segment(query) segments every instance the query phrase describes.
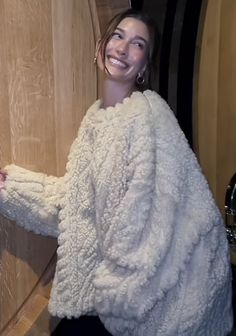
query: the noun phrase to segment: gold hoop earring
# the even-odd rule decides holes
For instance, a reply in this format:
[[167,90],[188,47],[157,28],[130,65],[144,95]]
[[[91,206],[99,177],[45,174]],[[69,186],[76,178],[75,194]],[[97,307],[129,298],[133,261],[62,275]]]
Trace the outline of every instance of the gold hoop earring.
[[97,56],[95,56],[93,62],[95,64],[97,64]]
[[138,74],[136,78],[136,83],[139,85],[143,85],[145,81],[145,80],[143,76],[143,74],[139,73]]

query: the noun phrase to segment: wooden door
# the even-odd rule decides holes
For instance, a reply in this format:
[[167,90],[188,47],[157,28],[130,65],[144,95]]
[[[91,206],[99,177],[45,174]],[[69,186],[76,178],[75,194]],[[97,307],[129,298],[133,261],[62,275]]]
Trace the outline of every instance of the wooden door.
[[236,0],[209,0],[203,1],[202,14],[198,39],[198,48],[196,49],[195,86],[194,91],[195,95],[194,100],[194,137],[195,149],[214,195],[220,208],[224,215],[224,204],[227,185],[232,176],[236,171],[236,96],[235,92],[236,82],[236,64],[235,60],[236,50]]
[[[0,167],[13,163],[32,170],[59,176],[64,174],[69,148],[76,135],[78,128],[87,108],[96,99],[99,86],[99,78],[96,67],[93,63],[95,43],[108,20],[117,12],[128,7],[128,0],[111,1],[79,0],[0,0],[0,157]],[[57,243],[55,239],[35,235],[26,231],[0,216],[0,335],[49,335],[58,321],[49,317],[46,309],[55,265]]]

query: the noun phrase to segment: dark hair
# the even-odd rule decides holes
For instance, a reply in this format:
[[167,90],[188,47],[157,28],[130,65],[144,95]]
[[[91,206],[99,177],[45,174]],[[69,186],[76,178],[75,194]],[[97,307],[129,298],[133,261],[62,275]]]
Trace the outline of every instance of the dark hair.
[[150,17],[149,15],[143,12],[132,9],[129,9],[125,11],[118,14],[114,16],[108,24],[105,32],[101,38],[99,45],[99,50],[100,50],[103,63],[105,64],[105,51],[107,44],[110,40],[115,30],[119,24],[123,19],[131,17],[141,21],[145,24],[149,32],[150,38],[150,43],[148,53],[147,67],[143,75],[144,79],[144,83],[140,85],[140,84],[136,83],[137,88],[141,91],[146,89],[151,88],[151,76],[152,72],[155,72],[156,65],[155,63],[158,49],[159,45],[159,33],[155,23]]

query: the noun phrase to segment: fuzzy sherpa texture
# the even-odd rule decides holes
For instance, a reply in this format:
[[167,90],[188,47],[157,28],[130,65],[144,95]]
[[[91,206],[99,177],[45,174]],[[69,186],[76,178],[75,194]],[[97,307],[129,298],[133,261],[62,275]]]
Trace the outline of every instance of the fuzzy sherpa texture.
[[58,261],[49,306],[50,313],[62,317],[77,317],[83,314],[98,314],[113,336],[225,336],[232,328],[231,294],[231,278],[228,248],[223,222],[195,156],[169,107],[159,95],[149,90],[143,93],[135,92],[121,103],[106,109],[100,109],[100,101],[96,101],[87,112],[70,152],[66,175],[62,178],[48,177],[42,174],[34,174],[15,166],[7,167],[9,174],[6,184],[6,189],[0,196],[0,211],[27,228],[43,234],[58,236]]

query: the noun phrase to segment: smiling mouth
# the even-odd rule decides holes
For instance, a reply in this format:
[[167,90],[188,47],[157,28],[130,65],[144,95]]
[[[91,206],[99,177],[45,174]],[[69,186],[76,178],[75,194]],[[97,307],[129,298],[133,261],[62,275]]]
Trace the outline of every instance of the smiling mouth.
[[123,69],[124,69],[128,68],[128,64],[125,62],[121,61],[118,59],[111,56],[108,56],[108,59],[111,64],[119,67]]

